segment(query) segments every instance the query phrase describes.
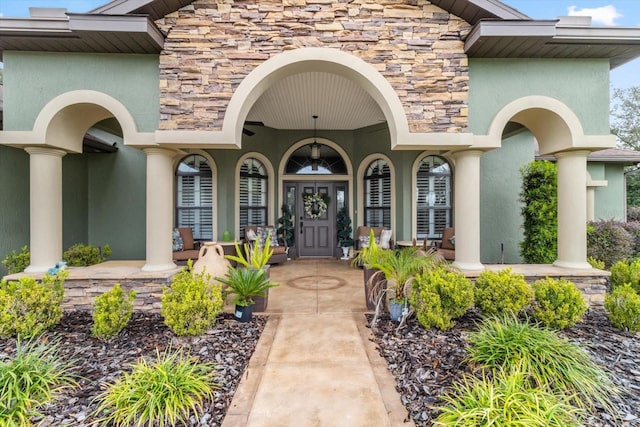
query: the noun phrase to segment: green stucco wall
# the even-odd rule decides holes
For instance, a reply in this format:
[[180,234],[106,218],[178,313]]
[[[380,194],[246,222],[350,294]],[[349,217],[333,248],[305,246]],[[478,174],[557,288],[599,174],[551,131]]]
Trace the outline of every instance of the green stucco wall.
[[111,259],[145,259],[146,219],[146,158],[144,152],[118,143],[118,153],[108,154],[87,154],[88,160],[88,242],[97,246],[110,245],[113,253]]
[[46,104],[60,94],[74,90],[94,90],[110,95],[122,103],[133,117],[140,132],[155,131],[158,125],[159,113],[158,57],[153,55],[86,54],[23,52],[6,51],[3,56],[4,66],[4,130],[31,130],[36,118]]
[[609,64],[607,60],[589,59],[582,60],[534,59],[469,59],[470,80],[469,101],[469,131],[476,134],[486,134],[494,117],[507,104],[517,99],[531,95],[541,95],[554,98],[566,104],[576,115],[582,124],[585,134],[609,134]]
[[[0,194],[2,194],[2,202],[0,202],[0,260],[4,259],[8,253],[14,250],[18,253],[22,247],[29,244],[29,155],[23,150],[4,146],[0,146]],[[0,277],[6,274],[6,269],[0,263]]]
[[626,207],[625,194],[624,165],[618,164],[609,164],[590,162],[588,165],[588,171],[593,181],[604,180],[608,182],[607,186],[595,188],[594,217],[595,220],[607,220],[612,219],[621,220],[625,220],[625,205]]
[[65,250],[75,243],[88,243],[88,218],[87,214],[88,206],[88,194],[87,155],[81,154],[67,154],[62,158],[63,186],[63,250]]
[[522,219],[520,211],[521,205],[518,200],[521,187],[521,178],[519,170],[524,165],[534,160],[534,148],[532,136],[528,131],[523,131],[502,141],[502,147],[484,154],[481,159],[480,204],[481,237],[481,263],[499,263],[501,259],[501,244],[504,244],[504,263],[518,263],[522,262],[519,251],[519,243],[522,239]]
[[[328,139],[340,145],[346,153],[351,163],[354,176],[354,188],[350,189],[353,196],[355,213],[360,208],[357,204],[358,180],[355,175],[362,160],[373,152],[385,154],[393,162],[396,177],[395,190],[398,194],[406,193],[406,197],[398,197],[395,208],[396,222],[393,238],[407,240],[411,238],[411,167],[420,152],[414,151],[391,151],[389,133],[386,125],[376,125],[354,131],[320,131],[317,136]],[[234,230],[235,218],[235,207],[234,203],[236,166],[239,158],[248,152],[259,152],[268,158],[272,165],[276,175],[273,179],[278,180],[278,168],[288,148],[293,144],[303,139],[313,137],[311,130],[298,130],[294,131],[280,130],[264,127],[251,129],[257,133],[253,137],[243,136],[242,150],[207,150],[215,161],[217,170],[218,212],[217,232],[220,237],[224,230],[230,230],[234,236],[238,233]],[[274,217],[278,218],[280,214],[280,206],[272,206]],[[357,213],[352,219],[354,230],[357,226]],[[276,186],[276,194],[282,191]]]

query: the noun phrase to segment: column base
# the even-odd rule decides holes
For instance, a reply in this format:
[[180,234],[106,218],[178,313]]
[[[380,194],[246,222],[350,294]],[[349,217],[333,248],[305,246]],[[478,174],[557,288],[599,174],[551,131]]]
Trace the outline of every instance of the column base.
[[28,274],[35,273],[47,273],[49,269],[55,265],[55,261],[54,263],[48,266],[44,266],[30,265],[26,268],[25,267],[24,273],[30,273]]
[[593,267],[587,262],[578,262],[566,261],[556,260],[553,264],[553,266],[560,268],[575,269],[593,269]]
[[143,266],[141,270],[145,272],[150,272],[165,271],[172,270],[178,268],[177,265],[172,262],[173,263],[165,264],[148,264],[148,263]]
[[484,264],[480,263],[470,263],[454,261],[453,265],[459,269],[465,271],[481,271],[485,270]]

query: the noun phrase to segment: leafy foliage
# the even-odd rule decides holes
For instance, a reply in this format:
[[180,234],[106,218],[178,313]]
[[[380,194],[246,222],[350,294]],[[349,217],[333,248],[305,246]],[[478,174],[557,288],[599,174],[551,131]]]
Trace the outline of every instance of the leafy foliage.
[[374,264],[379,264],[384,262],[386,255],[388,257],[387,250],[381,248],[375,241],[374,229],[371,229],[367,246],[360,249],[356,254],[351,263],[352,266],[364,266],[365,268],[372,269]]
[[126,296],[118,283],[113,288],[94,299],[92,335],[105,341],[117,335],[126,326],[130,319],[133,311],[133,303],[136,296],[135,290],[130,290]]
[[535,161],[523,167],[520,172],[522,176],[522,186],[520,194],[520,200],[523,204],[521,211],[523,218],[524,238],[520,245],[520,251],[525,263],[536,264],[549,264],[556,260],[557,254],[557,167],[554,163],[546,161]]
[[633,150],[640,150],[640,117],[637,113],[640,106],[640,87],[636,86],[635,87],[614,89],[613,95],[612,122],[612,127],[611,132],[617,136],[619,141],[623,147]]
[[158,352],[156,360],[150,363],[143,359],[133,365],[131,373],[126,373],[97,398],[99,405],[96,411],[98,425],[128,426],[133,425],[161,426],[188,425],[189,418],[192,414],[197,419],[205,401],[213,399],[213,393],[217,386],[214,382],[215,376],[215,364],[197,362],[195,358],[183,355],[181,351],[167,351],[163,355]]
[[111,250],[109,245],[105,245],[101,248],[89,244],[77,243],[66,250],[63,254],[63,260],[66,261],[69,266],[88,266],[98,264],[104,262],[111,254]]
[[203,273],[191,274],[192,263],[189,259],[187,269],[183,269],[175,275],[170,288],[164,287],[161,302],[161,314],[164,319],[164,323],[175,333],[180,336],[189,335],[199,335],[203,333],[214,324],[218,315],[222,312],[223,306],[222,292],[220,286],[209,283],[210,275]]
[[469,377],[464,378],[461,384],[455,385],[452,391],[443,396],[444,406],[440,407],[441,413],[434,423],[435,426],[450,426],[539,427],[569,427],[582,425],[578,419],[579,410],[573,407],[563,395],[533,386],[527,380],[527,374],[520,368],[512,368],[508,370],[497,370],[491,379],[485,374],[481,378]]
[[259,270],[251,267],[249,268],[229,268],[226,277],[216,277],[219,282],[227,286],[227,291],[234,296],[233,303],[239,306],[246,306],[254,304],[253,296],[260,296],[264,297],[268,289],[278,284],[271,282],[264,269]]
[[608,317],[612,324],[618,328],[632,332],[640,332],[640,296],[629,284],[625,284],[614,289],[612,293],[605,296],[605,307]]
[[416,312],[419,323],[426,328],[436,327],[441,330],[450,329],[455,324],[452,320],[465,314],[473,304],[473,283],[462,274],[445,270],[444,268],[428,269],[423,274],[419,274],[413,282],[409,298],[410,304]]
[[[640,207],[640,171],[637,167],[629,167],[625,175],[626,179],[626,194],[627,204],[631,209],[636,207]],[[637,215],[633,213],[635,211],[631,211],[633,216],[628,216],[629,221],[633,220],[638,221],[638,219],[631,219],[633,218],[637,218]]]
[[[638,202],[633,204],[633,207],[630,202],[628,207],[627,210],[627,221],[632,222],[640,222],[640,192],[639,194],[639,198]],[[636,174],[639,179],[639,183],[638,184],[640,187],[640,175],[636,173],[635,176]],[[627,177],[627,181],[629,181],[629,174]]]
[[294,245],[295,237],[294,228],[292,218],[293,216],[290,210],[289,205],[283,204],[281,208],[282,216],[277,220],[278,226],[279,224],[277,231],[279,236],[281,236],[285,243],[286,247],[291,247]]
[[63,283],[68,275],[68,271],[62,271],[53,276],[45,275],[40,283],[32,277],[25,276],[16,281],[1,280],[0,285],[0,336],[15,336],[28,338],[38,335],[57,324],[62,317],[63,311],[61,307],[64,295]]
[[35,339],[22,343],[19,339],[16,343],[16,355],[8,361],[0,361],[0,426],[31,426],[30,417],[39,416],[38,408],[52,401],[57,393],[69,388],[78,386],[71,372],[73,361],[69,360],[64,361],[59,355],[59,346],[55,344],[40,344]]
[[582,294],[575,284],[567,280],[563,279],[546,278],[535,281],[532,285],[535,297],[535,302],[533,305],[533,312],[534,318],[545,326],[556,329],[563,329],[575,325],[584,315],[588,307]]
[[354,241],[352,237],[353,232],[352,225],[352,221],[349,215],[348,207],[343,207],[338,211],[337,216],[337,239],[339,247],[349,247],[354,245]]
[[612,288],[613,289],[628,283],[636,292],[640,293],[640,258],[630,262],[626,260],[619,261],[611,267],[611,275],[610,280]]
[[632,256],[638,256],[640,253],[640,222],[621,222],[620,225],[629,233],[632,238]]
[[240,248],[236,240],[235,245],[236,255],[225,255],[226,259],[233,261],[247,268],[251,267],[258,270],[264,269],[273,254],[273,250],[270,249],[271,239],[269,233],[265,241],[264,247],[260,247],[257,242],[251,245],[247,243],[243,244],[244,253]]
[[29,266],[30,262],[30,251],[27,246],[23,246],[20,252],[16,254],[15,250],[8,253],[2,262],[9,274],[19,273],[25,270]]
[[633,237],[626,231],[621,222],[613,220],[590,222],[587,227],[587,255],[596,259],[604,262],[607,268],[619,261],[633,256]]
[[589,256],[587,259],[587,261],[591,266],[592,267],[596,269],[604,270],[606,267],[604,262],[596,259],[593,257]]
[[561,338],[554,331],[523,323],[513,316],[483,321],[479,330],[469,334],[469,362],[478,364],[493,372],[511,372],[514,368],[524,373],[526,384],[532,388],[540,388],[554,394],[567,396],[573,405],[585,409],[591,409],[596,403],[615,413],[614,407],[610,397],[621,392],[610,378],[607,372],[593,361],[585,350],[565,339]]
[[507,268],[497,272],[486,270],[481,273],[476,280],[475,287],[475,304],[484,316],[493,316],[507,314],[516,314],[531,302],[533,295],[532,289],[526,282],[523,276],[512,272],[511,268]]

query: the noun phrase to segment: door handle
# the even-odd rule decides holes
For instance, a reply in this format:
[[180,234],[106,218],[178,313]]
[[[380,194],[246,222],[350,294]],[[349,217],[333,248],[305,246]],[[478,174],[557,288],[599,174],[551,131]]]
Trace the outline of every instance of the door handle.
[[303,234],[303,227],[304,223],[302,222],[300,222],[300,234]]

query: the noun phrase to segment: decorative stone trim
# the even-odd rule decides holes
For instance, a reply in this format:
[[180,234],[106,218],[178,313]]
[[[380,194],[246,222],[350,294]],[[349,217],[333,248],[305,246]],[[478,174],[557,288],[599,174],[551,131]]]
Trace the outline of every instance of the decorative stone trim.
[[413,2],[390,0],[383,3],[372,1],[345,3],[338,0],[232,1],[221,3],[210,0],[198,0],[155,22],[168,35],[160,58],[160,130],[221,130],[227,106],[236,88],[247,75],[266,60],[282,52],[303,47],[323,47],[345,51],[368,62],[384,76],[395,90],[407,116],[410,132],[438,132],[459,133],[467,130],[468,61],[462,40],[470,30],[469,24],[424,0]]

